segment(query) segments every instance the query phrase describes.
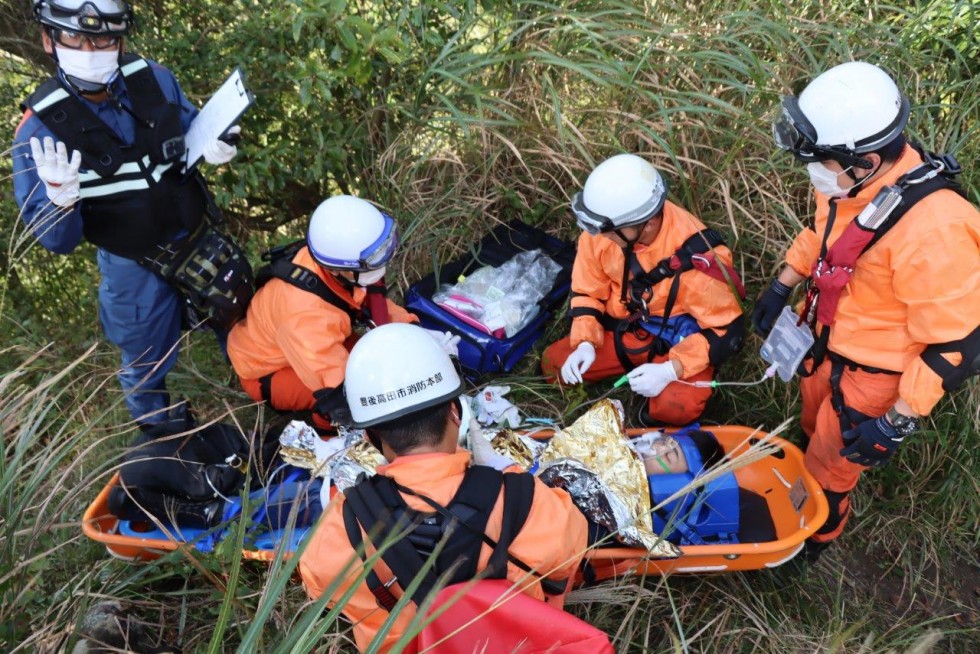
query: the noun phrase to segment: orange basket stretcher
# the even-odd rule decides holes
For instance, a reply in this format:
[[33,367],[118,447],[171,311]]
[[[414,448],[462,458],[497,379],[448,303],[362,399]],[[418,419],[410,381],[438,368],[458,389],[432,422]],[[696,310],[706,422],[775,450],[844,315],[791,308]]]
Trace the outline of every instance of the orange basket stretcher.
[[[644,558],[645,550],[626,548],[601,548],[591,550],[588,555],[598,581],[625,574],[660,575],[671,573],[718,573],[761,569],[775,567],[793,558],[803,547],[804,541],[823,525],[828,515],[828,505],[822,489],[804,467],[803,453],[791,443],[775,436],[766,441],[779,447],[779,452],[734,470],[739,488],[748,490],[763,498],[775,531],[775,538],[762,542],[747,542],[723,544],[681,545],[682,556],[674,559]],[[712,433],[728,456],[737,456],[767,434],[745,426],[713,426],[704,428]],[[634,436],[646,431],[633,429],[627,433]]]
[[[598,580],[626,574],[659,575],[670,573],[709,573],[751,570],[777,566],[787,561],[802,549],[804,540],[821,527],[828,515],[828,505],[821,488],[804,468],[803,455],[795,445],[774,436],[769,442],[779,447],[781,451],[733,471],[739,486],[763,497],[775,531],[775,539],[763,542],[693,545],[681,545],[682,556],[675,559],[648,559],[644,550],[621,547],[594,549],[587,553]],[[113,477],[88,507],[82,519],[83,533],[89,538],[103,544],[111,555],[129,561],[148,561],[174,550],[194,547],[192,542],[201,532],[176,528],[162,532],[154,528],[146,535],[127,528],[108,510],[108,496],[118,477]],[[735,456],[766,434],[744,426],[706,427],[713,434],[726,454]],[[264,547],[243,550],[244,559],[271,561],[275,555],[274,543],[266,542]],[[633,429],[627,433],[635,436],[647,430]],[[304,530],[298,530],[292,541],[298,542]]]

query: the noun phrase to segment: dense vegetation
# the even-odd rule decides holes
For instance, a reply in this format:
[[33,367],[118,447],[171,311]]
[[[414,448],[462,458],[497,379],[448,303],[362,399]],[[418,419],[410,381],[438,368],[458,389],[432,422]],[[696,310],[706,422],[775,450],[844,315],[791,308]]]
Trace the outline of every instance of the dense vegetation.
[[[929,148],[956,153],[972,200],[980,201],[980,45],[974,32],[980,11],[972,2],[941,0],[892,6],[875,0],[835,0],[821,3],[756,0],[402,2],[149,0],[137,4],[141,25],[128,46],[174,69],[189,96],[201,104],[235,65],[242,65],[258,101],[243,122],[246,138],[233,165],[207,171],[222,206],[252,254],[301,232],[311,208],[333,192],[353,192],[387,207],[402,225],[405,245],[387,280],[399,289],[463,251],[495,223],[518,217],[568,239],[576,234],[566,204],[593,164],[620,150],[643,153],[667,173],[674,199],[726,233],[752,297],[773,273],[785,248],[812,211],[805,172],[772,147],[768,121],[781,93],[798,90],[815,74],[846,59],[865,59],[889,69],[914,103],[910,133]],[[233,545],[213,557],[173,556],[141,568],[107,559],[103,548],[80,537],[79,520],[85,506],[105,483],[132,431],[114,378],[117,354],[101,340],[95,308],[97,275],[90,245],[70,257],[52,256],[25,234],[9,191],[9,159],[5,157],[0,245],[0,648],[20,651],[57,651],[69,646],[86,607],[103,596],[128,599],[186,651],[309,649],[309,642],[349,651],[343,624],[307,605],[285,569],[242,565]],[[969,651],[980,635],[978,395],[976,382],[941,403],[922,433],[887,468],[867,475],[856,494],[856,513],[843,540],[804,580],[780,571],[725,577],[651,579],[584,590],[572,595],[570,609],[611,633],[620,651]],[[250,428],[265,418],[244,396],[209,335],[193,333],[169,385],[209,418],[228,416]],[[19,117],[16,105],[45,74],[21,1],[0,3],[3,56],[0,83],[8,144]],[[775,385],[717,394],[705,417],[714,423],[774,425],[799,411],[795,386]],[[579,389],[562,394],[539,379],[531,356],[509,381],[526,414],[560,417],[584,399]],[[727,378],[755,378],[762,370],[753,336],[740,359],[721,373]]]

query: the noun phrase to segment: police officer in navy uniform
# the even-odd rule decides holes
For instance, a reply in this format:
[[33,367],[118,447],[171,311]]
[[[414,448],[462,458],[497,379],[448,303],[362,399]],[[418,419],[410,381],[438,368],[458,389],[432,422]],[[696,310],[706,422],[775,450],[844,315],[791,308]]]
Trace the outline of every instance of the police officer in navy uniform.
[[[15,134],[13,149],[14,190],[24,221],[44,247],[58,254],[70,254],[84,238],[98,246],[97,259],[102,278],[99,290],[99,316],[107,338],[122,350],[121,382],[128,410],[142,427],[164,421],[170,401],[164,379],[177,360],[184,301],[175,288],[144,264],[200,229],[212,201],[197,170],[184,173],[184,137],[198,110],[188,101],[173,74],[159,64],[124,52],[124,39],[133,25],[133,8],[123,0],[33,0],[33,15],[42,27],[42,45],[56,63],[57,73],[41,85],[25,104],[25,114]],[[237,154],[236,146],[216,138],[205,146],[204,159],[210,164],[226,164]]]

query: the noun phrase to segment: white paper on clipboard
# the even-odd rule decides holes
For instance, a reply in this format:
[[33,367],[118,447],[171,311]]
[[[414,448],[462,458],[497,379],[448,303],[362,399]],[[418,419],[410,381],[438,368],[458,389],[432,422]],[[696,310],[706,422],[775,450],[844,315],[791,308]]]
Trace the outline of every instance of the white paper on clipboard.
[[223,135],[233,125],[238,122],[243,113],[254,103],[254,97],[245,85],[243,73],[240,67],[235,69],[205,105],[192,122],[185,138],[187,153],[186,169],[191,169],[203,159],[203,149],[206,144]]

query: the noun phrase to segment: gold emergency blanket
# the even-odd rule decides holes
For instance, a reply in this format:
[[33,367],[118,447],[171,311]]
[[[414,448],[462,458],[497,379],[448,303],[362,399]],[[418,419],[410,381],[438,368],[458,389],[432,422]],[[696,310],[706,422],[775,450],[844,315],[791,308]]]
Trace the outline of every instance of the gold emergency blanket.
[[586,516],[613,530],[618,530],[617,535],[625,544],[646,548],[652,557],[672,558],[680,556],[681,552],[676,546],[658,537],[653,531],[649,485],[643,463],[628,445],[620,412],[612,400],[602,400],[566,429],[558,431],[541,454],[539,461],[542,476],[550,466],[556,469],[552,473],[581,488],[588,489],[589,498],[572,497]]
[[285,462],[297,467],[311,470],[311,475],[322,477],[327,484],[333,483],[339,490],[343,491],[355,484],[362,475],[373,476],[376,472],[377,467],[387,462],[381,453],[365,439],[363,431],[339,427],[337,437],[327,440],[321,439],[312,427],[301,421],[292,421],[280,435],[280,454]]
[[547,447],[547,441],[538,441],[533,438],[532,433],[520,433],[509,429],[505,429],[498,432],[491,440],[491,445],[496,452],[508,457],[525,470],[529,470]]

